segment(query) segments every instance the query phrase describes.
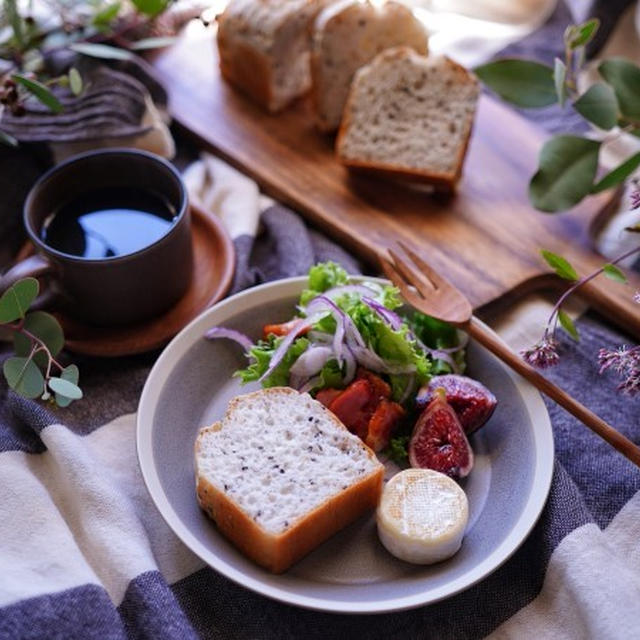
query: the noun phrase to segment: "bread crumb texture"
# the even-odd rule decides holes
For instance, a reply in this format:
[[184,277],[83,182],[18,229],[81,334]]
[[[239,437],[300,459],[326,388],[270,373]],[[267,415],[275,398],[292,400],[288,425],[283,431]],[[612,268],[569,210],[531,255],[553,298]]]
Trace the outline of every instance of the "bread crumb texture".
[[224,493],[257,524],[270,534],[281,534],[324,502],[379,470],[379,464],[374,455],[327,410],[307,394],[300,394],[289,389],[272,388],[267,393],[257,392],[236,398],[231,404],[219,430],[205,429],[201,434],[197,458],[198,472],[220,491]]
[[427,54],[428,40],[425,29],[408,8],[399,3],[391,1],[379,6],[355,0],[344,0],[329,5],[318,16],[314,27],[312,66],[316,112],[320,128],[328,131],[337,129],[340,123],[352,80],[356,71],[386,49],[401,45],[409,46],[421,54]]
[[467,70],[445,57],[429,57],[419,56],[409,49],[402,47],[386,50],[370,64],[359,71],[354,80],[338,145],[338,154],[342,160],[447,176],[454,176],[460,169],[473,121],[479,90],[478,81]]

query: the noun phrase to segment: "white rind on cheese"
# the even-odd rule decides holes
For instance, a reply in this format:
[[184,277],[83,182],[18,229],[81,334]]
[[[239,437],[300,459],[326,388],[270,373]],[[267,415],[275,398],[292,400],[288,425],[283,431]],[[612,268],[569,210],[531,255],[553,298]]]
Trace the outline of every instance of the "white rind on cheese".
[[385,486],[377,512],[378,534],[383,545],[395,556],[408,562],[419,564],[430,564],[444,560],[455,554],[460,548],[468,520],[468,501],[464,492],[454,480],[439,472],[426,469],[407,469],[394,476]]

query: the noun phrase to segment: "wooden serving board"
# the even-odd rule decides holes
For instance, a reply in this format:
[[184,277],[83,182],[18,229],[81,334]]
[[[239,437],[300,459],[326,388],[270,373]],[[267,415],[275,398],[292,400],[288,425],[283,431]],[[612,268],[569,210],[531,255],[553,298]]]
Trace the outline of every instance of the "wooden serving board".
[[[468,296],[474,307],[510,302],[525,292],[559,284],[540,258],[541,247],[563,254],[584,274],[602,265],[603,260],[592,248],[591,230],[601,223],[614,194],[595,196],[566,213],[549,215],[534,210],[528,202],[527,190],[545,134],[507,107],[485,96],[481,100],[458,194],[448,198],[375,178],[352,175],[334,159],[332,139],[318,133],[313,126],[309,106],[304,100],[275,117],[264,112],[221,80],[218,69],[214,30],[192,23],[175,45],[157,56],[153,63],[170,93],[170,109],[176,122],[205,146],[254,178],[267,193],[297,209],[315,225],[373,264],[378,254],[400,238],[416,246],[429,261]],[[582,291],[591,304],[633,334],[640,337],[640,309],[633,302],[630,287],[598,277]],[[640,277],[631,284],[640,289]]]

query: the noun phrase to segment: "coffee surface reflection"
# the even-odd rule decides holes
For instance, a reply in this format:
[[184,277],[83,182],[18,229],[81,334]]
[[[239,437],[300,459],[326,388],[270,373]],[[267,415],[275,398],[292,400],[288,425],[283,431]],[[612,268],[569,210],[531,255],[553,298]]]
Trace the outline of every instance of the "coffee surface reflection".
[[42,241],[50,247],[65,254],[90,259],[97,259],[128,255],[150,246],[164,236],[172,225],[176,216],[176,210],[168,200],[158,193],[133,187],[118,187],[91,190],[61,205],[46,219],[40,234]]

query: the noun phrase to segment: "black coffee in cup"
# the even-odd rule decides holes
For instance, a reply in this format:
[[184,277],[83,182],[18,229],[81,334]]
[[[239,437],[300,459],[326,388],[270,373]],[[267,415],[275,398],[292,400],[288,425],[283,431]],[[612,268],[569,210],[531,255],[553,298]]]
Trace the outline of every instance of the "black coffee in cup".
[[47,276],[44,280],[50,294],[48,304],[84,322],[102,326],[125,325],[145,321],[162,313],[178,302],[187,290],[193,274],[191,219],[185,187],[177,170],[164,159],[146,152],[130,149],[105,149],[75,156],[48,171],[34,185],[24,204],[24,227],[38,252],[15,265],[0,278],[0,292],[21,278]]
[[132,254],[153,244],[166,234],[176,218],[177,211],[168,198],[155,191],[126,186],[94,189],[83,193],[62,204],[47,217],[40,232],[41,239],[48,246],[65,254],[90,259],[99,259]]

